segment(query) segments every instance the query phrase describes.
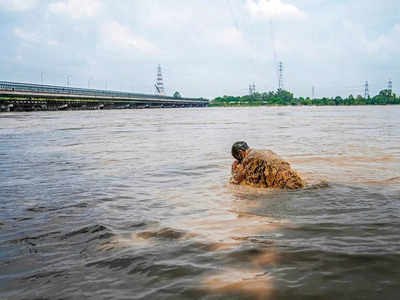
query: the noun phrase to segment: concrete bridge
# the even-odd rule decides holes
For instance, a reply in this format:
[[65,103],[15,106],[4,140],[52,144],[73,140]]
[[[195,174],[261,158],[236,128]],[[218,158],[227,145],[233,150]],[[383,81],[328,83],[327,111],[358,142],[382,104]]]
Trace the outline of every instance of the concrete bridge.
[[204,107],[208,105],[208,100],[200,98],[178,98],[166,96],[154,95],[103,90],[76,88],[59,86],[41,85],[25,83],[20,83],[0,81],[0,111],[22,111],[45,110],[69,110],[92,109],[102,109],[157,108],[180,107]]

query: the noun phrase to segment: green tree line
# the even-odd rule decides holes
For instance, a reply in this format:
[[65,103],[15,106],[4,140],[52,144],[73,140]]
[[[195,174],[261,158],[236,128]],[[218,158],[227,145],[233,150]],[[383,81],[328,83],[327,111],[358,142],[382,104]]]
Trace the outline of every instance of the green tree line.
[[277,91],[273,91],[261,93],[256,93],[252,95],[238,96],[228,96],[218,97],[212,100],[209,106],[249,106],[272,105],[282,106],[287,105],[314,105],[318,106],[331,105],[387,105],[400,104],[400,98],[390,90],[381,90],[378,95],[366,98],[360,95],[356,96],[350,95],[345,98],[339,96],[332,98],[322,97],[324,98],[316,98],[312,99],[308,97],[306,98],[301,97],[297,98],[293,96],[293,94],[285,90],[279,90]]

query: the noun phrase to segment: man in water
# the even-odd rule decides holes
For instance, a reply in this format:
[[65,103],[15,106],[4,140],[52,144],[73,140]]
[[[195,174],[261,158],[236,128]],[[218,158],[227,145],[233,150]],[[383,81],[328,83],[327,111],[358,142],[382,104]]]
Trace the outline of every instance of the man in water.
[[245,184],[258,187],[276,188],[285,189],[299,189],[304,187],[305,183],[301,177],[291,168],[289,163],[283,160],[276,154],[272,151],[268,150],[258,150],[250,149],[246,142],[241,141],[233,144],[232,149],[232,155],[236,160],[232,166],[232,174],[231,183],[236,184]]

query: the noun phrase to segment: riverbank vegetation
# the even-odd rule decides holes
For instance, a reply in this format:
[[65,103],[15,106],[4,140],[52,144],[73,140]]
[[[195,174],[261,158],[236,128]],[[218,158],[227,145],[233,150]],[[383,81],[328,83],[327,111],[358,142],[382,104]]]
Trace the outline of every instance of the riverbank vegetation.
[[378,95],[371,97],[364,97],[360,95],[356,96],[350,95],[345,98],[339,96],[332,98],[322,97],[324,98],[313,98],[315,99],[301,97],[297,98],[291,93],[285,90],[279,90],[275,92],[256,93],[252,95],[238,96],[229,96],[217,97],[210,102],[209,106],[260,106],[264,105],[271,106],[302,105],[326,106],[327,105],[389,105],[400,104],[400,98],[390,90],[381,90]]

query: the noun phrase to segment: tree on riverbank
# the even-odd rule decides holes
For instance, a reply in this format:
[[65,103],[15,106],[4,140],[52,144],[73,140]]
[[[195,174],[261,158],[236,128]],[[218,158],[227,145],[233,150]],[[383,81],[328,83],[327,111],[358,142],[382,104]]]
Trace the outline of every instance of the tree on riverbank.
[[177,90],[173,95],[174,98],[178,98],[178,99],[183,97],[181,95]]
[[319,106],[334,105],[387,105],[400,104],[400,98],[390,90],[381,90],[377,96],[364,98],[360,95],[354,97],[352,94],[345,98],[339,96],[331,98],[324,97],[311,99],[310,97],[304,98],[302,97],[296,98],[289,91],[283,90],[279,90],[275,92],[271,91],[262,93],[256,93],[252,95],[238,96],[228,96],[218,97],[211,101],[209,106],[253,106],[268,105],[272,106],[299,105],[315,105]]

